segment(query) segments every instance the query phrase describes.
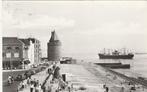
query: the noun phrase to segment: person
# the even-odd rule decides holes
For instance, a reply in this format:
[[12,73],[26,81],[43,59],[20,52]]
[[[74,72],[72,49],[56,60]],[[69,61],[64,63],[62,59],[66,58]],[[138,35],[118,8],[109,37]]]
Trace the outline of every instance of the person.
[[41,92],[42,92],[41,84],[39,84],[38,91]]
[[39,86],[38,84],[35,88],[35,92],[39,92]]
[[25,88],[25,84],[23,80],[22,83],[22,89]]
[[106,92],[109,92],[109,88],[107,86],[106,88]]
[[37,80],[36,83],[36,85],[39,85],[39,80]]
[[50,84],[49,86],[48,84],[48,89],[47,90],[48,92],[52,92],[52,84]]
[[121,92],[124,92],[124,87],[121,87]]
[[8,79],[8,84],[11,84],[12,82],[11,76],[9,74]]
[[27,72],[24,73],[25,79],[29,78],[28,77],[28,76]]
[[37,87],[37,83],[38,82],[34,81],[34,87]]
[[53,78],[54,79],[59,79],[60,75],[60,68],[58,67],[56,67],[54,71]]
[[31,92],[33,92],[34,86],[33,82],[32,84],[31,82],[30,91]]
[[104,83],[103,88],[106,88],[106,84],[105,85]]
[[11,78],[12,84],[14,81],[14,77],[12,75]]
[[27,81],[27,85],[30,85],[31,80],[28,76]]

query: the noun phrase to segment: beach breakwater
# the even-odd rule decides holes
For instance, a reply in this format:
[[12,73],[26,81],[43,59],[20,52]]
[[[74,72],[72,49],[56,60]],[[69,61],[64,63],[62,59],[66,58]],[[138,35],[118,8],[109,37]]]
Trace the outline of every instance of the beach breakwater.
[[104,70],[110,72],[110,73],[119,77],[130,82],[134,84],[139,84],[146,88],[147,88],[147,81],[146,80],[133,77],[125,76],[127,75],[117,72],[110,68],[100,66],[104,69]]

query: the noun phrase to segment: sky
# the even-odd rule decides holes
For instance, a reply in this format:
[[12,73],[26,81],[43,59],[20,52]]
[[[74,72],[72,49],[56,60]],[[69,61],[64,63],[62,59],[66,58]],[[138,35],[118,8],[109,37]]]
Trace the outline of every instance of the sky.
[[3,20],[2,25],[3,29],[2,36],[16,36],[20,38],[30,37],[34,37],[41,41],[42,51],[43,56],[46,56],[47,50],[47,43],[49,40],[51,35],[51,31],[55,30],[58,36],[62,43],[62,51],[64,55],[70,56],[74,55],[78,57],[79,56],[97,56],[97,53],[101,51],[104,48],[113,49],[117,49],[126,48],[131,50],[134,52],[147,52],[147,16],[147,1],[76,1],[69,1],[71,2],[63,1],[59,2],[59,1],[54,2],[52,1],[3,1],[2,4],[3,13],[2,11]]

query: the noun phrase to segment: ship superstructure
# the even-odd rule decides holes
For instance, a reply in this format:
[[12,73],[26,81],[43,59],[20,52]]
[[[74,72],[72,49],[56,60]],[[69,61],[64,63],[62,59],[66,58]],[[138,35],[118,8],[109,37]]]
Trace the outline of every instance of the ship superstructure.
[[107,54],[105,48],[103,53],[98,53],[99,58],[102,59],[132,59],[134,56],[134,54],[130,52],[126,52],[126,49],[123,50],[123,52],[116,50],[110,50],[109,48]]

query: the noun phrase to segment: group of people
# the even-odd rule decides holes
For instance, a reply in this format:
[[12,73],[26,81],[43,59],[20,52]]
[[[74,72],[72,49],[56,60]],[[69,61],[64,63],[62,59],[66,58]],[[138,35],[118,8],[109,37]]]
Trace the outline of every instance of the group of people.
[[62,90],[68,90],[68,92],[71,92],[72,88],[73,88],[71,83],[67,82],[66,83],[66,79],[63,80],[63,76],[61,76],[60,71],[60,67],[58,65],[54,64],[49,68],[48,69],[48,73],[52,76],[50,82],[49,80],[47,84],[46,82],[46,91],[49,92],[58,92]]
[[42,87],[41,89],[42,85],[38,82],[40,81],[35,79],[33,81],[31,80],[28,81],[30,85],[30,92],[42,92]]
[[36,78],[32,79],[29,77],[28,78],[20,82],[19,86],[18,87],[18,91],[23,89],[27,87],[30,87],[30,92],[42,92],[41,83],[40,85],[39,80],[34,79]]

